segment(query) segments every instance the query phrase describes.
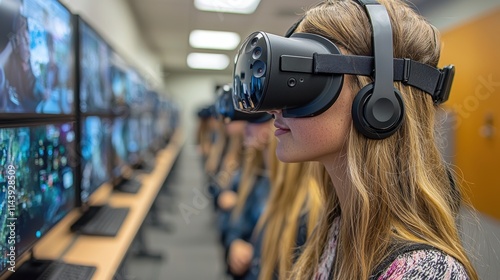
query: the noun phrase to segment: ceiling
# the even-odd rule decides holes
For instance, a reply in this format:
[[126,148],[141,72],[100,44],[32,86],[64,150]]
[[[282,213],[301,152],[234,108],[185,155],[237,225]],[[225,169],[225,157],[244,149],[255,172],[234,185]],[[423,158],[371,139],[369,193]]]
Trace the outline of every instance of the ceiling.
[[[255,31],[260,30],[276,34],[284,34],[293,23],[297,21],[305,9],[319,2],[316,0],[302,0],[298,1],[276,0],[262,0],[255,13],[250,15],[207,12],[197,10],[194,6],[194,0],[127,0],[133,13],[136,18],[138,26],[146,43],[154,54],[158,55],[161,60],[163,74],[166,76],[172,73],[197,73],[230,74],[232,70],[230,66],[225,70],[221,71],[194,70],[187,67],[186,60],[187,55],[191,52],[223,53],[228,55],[232,61],[237,51],[201,50],[191,48],[188,43],[189,32],[194,29],[216,30],[238,32],[242,40]],[[424,0],[413,0],[412,3],[420,10],[427,8],[434,3],[440,1]]]

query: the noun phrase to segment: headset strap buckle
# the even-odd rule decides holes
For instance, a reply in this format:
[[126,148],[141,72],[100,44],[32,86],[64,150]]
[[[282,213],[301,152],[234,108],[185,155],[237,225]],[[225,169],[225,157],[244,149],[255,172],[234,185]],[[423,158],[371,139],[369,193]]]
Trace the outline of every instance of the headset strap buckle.
[[455,72],[455,67],[452,65],[448,65],[441,70],[440,73],[439,81],[438,81],[436,89],[433,95],[433,99],[436,104],[440,104],[448,100],[450,93],[454,76]]
[[411,70],[411,66],[412,60],[407,58],[403,58],[403,74],[402,83],[406,84],[404,85],[408,84],[408,82],[410,78]]

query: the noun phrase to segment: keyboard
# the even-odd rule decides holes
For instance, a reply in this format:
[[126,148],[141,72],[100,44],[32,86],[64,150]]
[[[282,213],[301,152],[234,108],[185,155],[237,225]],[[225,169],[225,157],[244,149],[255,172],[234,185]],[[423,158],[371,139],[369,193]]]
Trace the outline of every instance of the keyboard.
[[130,209],[125,207],[120,208],[116,208],[105,205],[103,206],[91,206],[71,227],[72,231],[84,235],[107,236],[111,237],[116,236]]
[[140,189],[143,183],[133,178],[129,180],[122,180],[119,184],[115,186],[115,190],[120,192],[136,194]]
[[142,172],[140,173],[145,173],[149,174],[150,173],[155,169],[155,165],[149,162],[145,162],[141,163],[136,166],[136,170]]
[[92,277],[97,267],[64,263],[60,262],[52,262],[44,271],[40,276],[35,279],[38,280],[90,280]]
[[142,155],[142,158],[139,164],[137,164],[136,169],[141,171],[145,173],[150,173],[155,169],[156,165],[156,158],[153,154],[149,153],[146,153]]
[[25,262],[12,274],[7,278],[10,280],[90,280],[96,271],[96,267],[77,264],[71,264],[60,261],[31,259]]

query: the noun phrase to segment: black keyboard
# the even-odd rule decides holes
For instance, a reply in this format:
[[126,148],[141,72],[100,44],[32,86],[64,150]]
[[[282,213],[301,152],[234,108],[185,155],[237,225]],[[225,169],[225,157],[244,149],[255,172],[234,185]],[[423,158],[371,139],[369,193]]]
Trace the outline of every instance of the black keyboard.
[[142,172],[140,173],[145,173],[149,174],[150,173],[155,169],[155,165],[147,162],[145,162],[136,166],[136,170]]
[[48,266],[40,276],[35,279],[38,280],[90,280],[92,277],[97,267],[64,263],[60,262],[53,262]]
[[25,262],[12,274],[7,278],[10,280],[87,280],[91,279],[97,267],[77,264],[71,264],[60,261],[48,260],[29,259]]
[[120,208],[116,208],[105,205],[106,206],[92,206],[71,226],[71,230],[84,235],[107,236],[116,236],[130,209],[125,207]]
[[142,158],[139,164],[137,164],[136,169],[137,170],[139,170],[145,173],[150,173],[155,169],[156,165],[156,156],[150,153],[146,153],[142,155]]
[[115,190],[120,192],[136,194],[140,189],[143,183],[133,178],[132,179],[126,180],[122,180],[119,184],[115,186]]

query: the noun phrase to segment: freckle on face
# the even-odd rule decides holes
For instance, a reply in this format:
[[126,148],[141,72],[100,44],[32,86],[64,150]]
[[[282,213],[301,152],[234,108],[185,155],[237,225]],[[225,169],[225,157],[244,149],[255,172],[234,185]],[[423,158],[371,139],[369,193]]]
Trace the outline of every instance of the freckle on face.
[[352,97],[349,90],[343,90],[336,102],[331,107],[321,114],[317,116],[308,118],[282,118],[282,116],[277,116],[282,122],[290,128],[290,132],[282,135],[278,136],[277,155],[279,159],[286,162],[309,161],[319,160],[330,155],[337,155],[344,145],[346,137],[349,132],[352,121],[351,116],[351,111]]

